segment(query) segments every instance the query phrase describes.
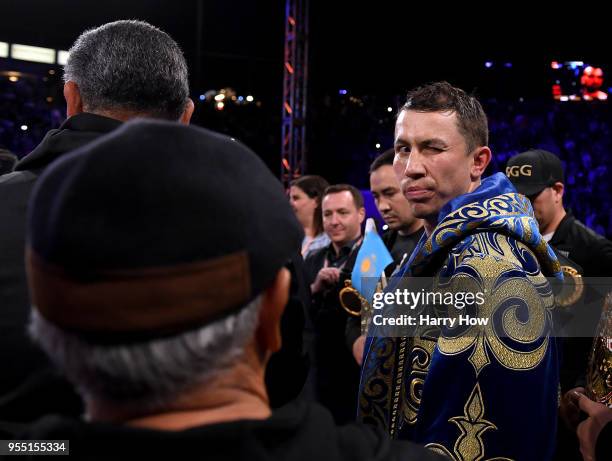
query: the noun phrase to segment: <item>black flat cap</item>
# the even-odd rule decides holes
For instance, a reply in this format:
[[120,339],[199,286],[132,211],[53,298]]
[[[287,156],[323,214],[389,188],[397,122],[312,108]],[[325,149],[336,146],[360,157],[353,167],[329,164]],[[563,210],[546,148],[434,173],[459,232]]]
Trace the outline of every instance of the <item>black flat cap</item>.
[[299,249],[303,234],[280,183],[256,155],[237,141],[204,129],[169,122],[137,120],[129,122],[113,132],[64,157],[50,167],[39,179],[30,203],[28,227],[28,270],[33,303],[43,316],[60,327],[76,332],[94,341],[115,342],[164,336],[199,327],[235,311],[253,299],[267,287],[280,269]]

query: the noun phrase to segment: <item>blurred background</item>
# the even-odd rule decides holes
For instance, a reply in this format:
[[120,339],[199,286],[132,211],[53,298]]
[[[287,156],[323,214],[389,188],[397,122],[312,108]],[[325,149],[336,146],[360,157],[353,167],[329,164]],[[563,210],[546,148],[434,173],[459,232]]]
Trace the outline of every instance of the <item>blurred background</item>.
[[525,4],[497,2],[494,6],[419,4],[381,0],[360,5],[356,2],[311,0],[142,0],[93,2],[83,1],[4,0],[0,2],[0,146],[22,157],[34,148],[49,129],[59,126],[66,116],[62,91],[62,66],[72,43],[83,30],[117,19],[144,19],[169,33],[181,46],[189,63],[192,98],[197,105],[193,123],[234,136],[252,148],[285,183],[302,173],[321,174],[332,183],[347,182],[364,189],[368,187],[368,166],[375,156],[392,146],[395,116],[409,89],[434,80],[446,80],[479,97],[489,117],[490,143],[495,156],[489,172],[502,171],[509,156],[536,146],[558,154],[566,166],[566,204],[582,222],[602,234],[612,237],[612,189],[609,178],[612,161],[609,101],[584,96],[583,75],[589,66],[604,73],[600,90],[607,95],[612,89],[608,73],[612,68],[605,14],[595,4],[566,6]]

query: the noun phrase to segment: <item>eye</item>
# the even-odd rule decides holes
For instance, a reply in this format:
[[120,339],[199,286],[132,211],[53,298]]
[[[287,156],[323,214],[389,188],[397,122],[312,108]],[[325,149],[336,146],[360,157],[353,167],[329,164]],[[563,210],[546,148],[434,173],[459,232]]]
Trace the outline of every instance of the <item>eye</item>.
[[401,146],[396,146],[395,151],[396,155],[399,154],[403,154],[410,153],[411,148],[407,145],[399,145]]
[[403,161],[401,160],[405,161],[410,155],[411,147],[406,145],[402,145],[400,146],[396,146],[395,150],[395,154],[396,160]]

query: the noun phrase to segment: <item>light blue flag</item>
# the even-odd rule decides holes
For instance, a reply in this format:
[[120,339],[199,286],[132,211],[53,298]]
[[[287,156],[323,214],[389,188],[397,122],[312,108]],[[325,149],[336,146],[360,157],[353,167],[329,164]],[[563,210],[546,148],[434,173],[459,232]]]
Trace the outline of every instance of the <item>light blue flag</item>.
[[366,231],[364,239],[357,256],[351,276],[352,285],[370,304],[375,291],[377,281],[385,269],[393,260],[383,241],[376,231],[373,219],[369,218],[366,224]]

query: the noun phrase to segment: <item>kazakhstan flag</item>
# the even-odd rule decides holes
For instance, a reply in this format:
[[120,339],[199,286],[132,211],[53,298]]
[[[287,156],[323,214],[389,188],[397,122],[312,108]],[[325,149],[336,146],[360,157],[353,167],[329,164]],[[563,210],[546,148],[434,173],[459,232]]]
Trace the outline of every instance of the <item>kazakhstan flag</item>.
[[377,282],[384,270],[393,260],[384,243],[376,231],[375,225],[373,219],[369,218],[366,223],[366,231],[364,239],[357,256],[353,271],[351,275],[352,286],[370,303],[373,297]]

